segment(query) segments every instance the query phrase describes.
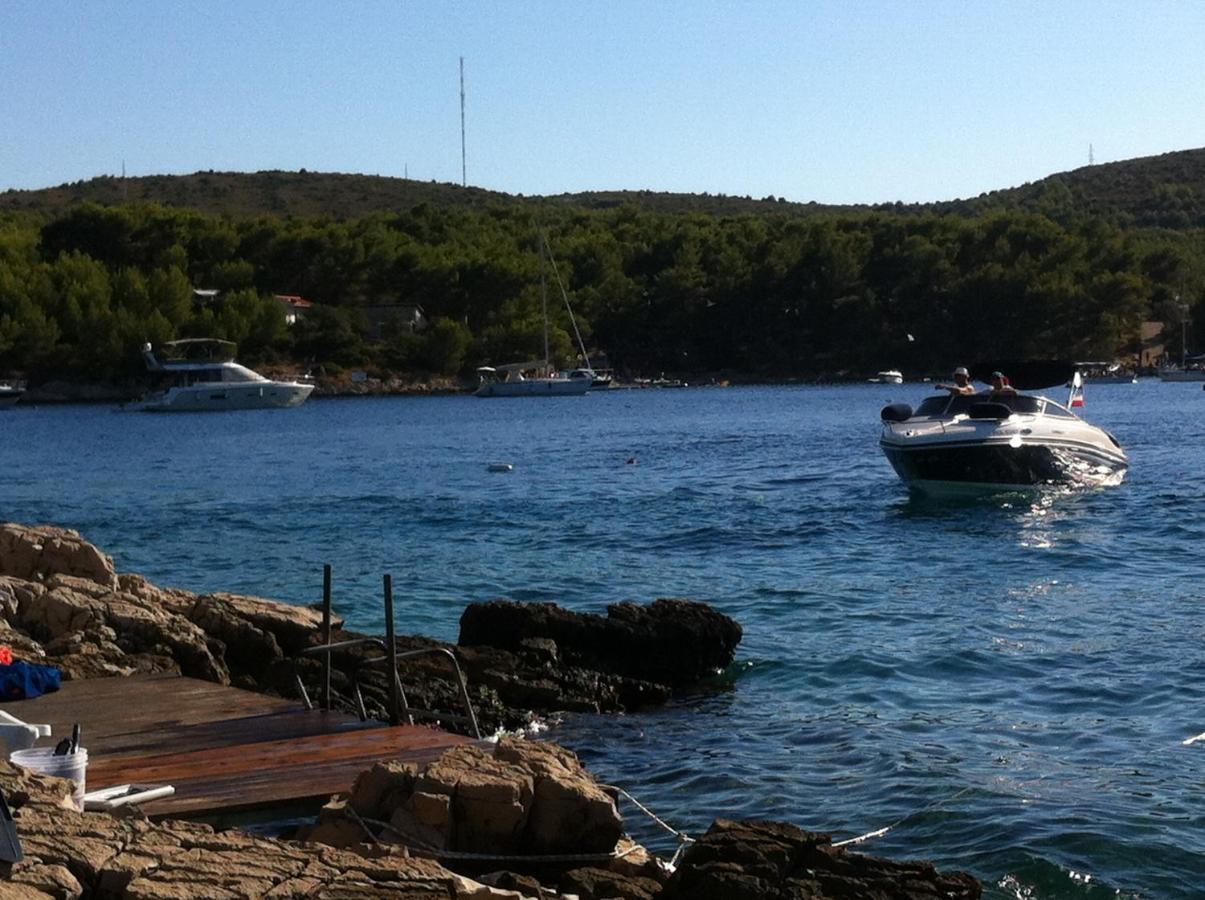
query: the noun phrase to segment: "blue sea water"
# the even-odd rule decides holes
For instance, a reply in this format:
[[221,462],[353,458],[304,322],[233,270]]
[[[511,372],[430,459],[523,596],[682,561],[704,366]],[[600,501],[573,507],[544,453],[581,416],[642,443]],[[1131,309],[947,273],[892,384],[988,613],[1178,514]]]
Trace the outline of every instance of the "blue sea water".
[[[1117,434],[1133,465],[1124,485],[1084,493],[929,500],[909,496],[877,449],[878,409],[888,401],[917,402],[932,389],[918,384],[623,391],[541,401],[435,397],[318,400],[293,411],[154,416],[96,406],[21,408],[0,414],[0,519],[75,527],[114,556],[119,569],[192,590],[234,590],[309,604],[320,597],[322,563],[334,566],[336,608],[357,628],[381,630],[381,574],[393,574],[401,629],[454,641],[464,603],[504,596],[602,612],[610,602],[682,595],[710,602],[743,624],[744,638],[723,689],[681,699],[663,710],[620,717],[569,716],[550,730],[603,778],[625,788],[674,825],[697,835],[717,816],[781,818],[843,839],[891,825],[861,850],[970,870],[999,898],[1202,897],[1205,887],[1205,743],[1182,744],[1205,729],[1205,513],[1205,395],[1196,384],[1143,383],[1088,388],[1086,416]],[[674,842],[628,805],[625,817],[636,836],[669,851]],[[513,463],[510,473],[487,472],[491,462]]]

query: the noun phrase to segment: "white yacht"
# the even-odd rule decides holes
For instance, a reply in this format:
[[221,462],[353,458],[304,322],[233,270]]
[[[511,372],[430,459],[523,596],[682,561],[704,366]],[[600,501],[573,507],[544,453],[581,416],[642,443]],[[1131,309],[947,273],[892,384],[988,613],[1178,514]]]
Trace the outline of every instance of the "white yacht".
[[[977,394],[932,396],[922,401],[915,411],[905,403],[893,403],[883,409],[880,447],[900,478],[912,487],[935,490],[982,487],[1026,488],[1053,485],[1103,485],[1121,482],[1129,462],[1118,441],[1108,432],[1079,418],[1070,408],[1045,397],[1014,392],[1001,394],[985,392]],[[1076,379],[1068,406],[1079,405],[1080,380]]]
[[898,370],[885,370],[877,373],[875,377],[868,380],[872,383],[893,384],[897,385],[903,383],[903,374]]
[[213,339],[183,339],[162,345],[162,359],[156,356],[149,343],[143,346],[143,354],[148,370],[156,377],[157,383],[150,394],[138,405],[144,411],[204,411],[295,407],[306,400],[315,387],[311,383],[271,380],[234,361],[235,343]]
[[563,377],[537,374],[546,371],[543,360],[492,367],[486,366],[477,368],[480,382],[474,394],[479,397],[564,396],[575,396],[587,393],[592,388],[592,379],[581,377]]

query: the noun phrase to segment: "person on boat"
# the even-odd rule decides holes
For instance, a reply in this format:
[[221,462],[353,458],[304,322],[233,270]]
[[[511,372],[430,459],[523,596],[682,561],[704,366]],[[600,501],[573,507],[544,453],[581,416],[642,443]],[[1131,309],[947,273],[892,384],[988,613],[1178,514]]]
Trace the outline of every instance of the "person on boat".
[[954,370],[953,374],[954,384],[939,383],[935,385],[935,389],[946,390],[952,395],[966,395],[975,394],[975,387],[970,383],[968,370],[964,367],[960,366]]
[[999,371],[996,371],[991,374],[991,391],[993,399],[998,397],[1011,396],[1017,394],[1016,390],[1010,383],[1008,377]]

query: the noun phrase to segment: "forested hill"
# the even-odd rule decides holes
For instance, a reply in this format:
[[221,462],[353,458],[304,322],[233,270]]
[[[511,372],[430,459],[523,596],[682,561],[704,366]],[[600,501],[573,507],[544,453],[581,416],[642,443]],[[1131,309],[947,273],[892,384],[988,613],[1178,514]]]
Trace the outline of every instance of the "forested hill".
[[794,203],[772,196],[763,198],[642,191],[602,191],[529,198],[451,184],[379,176],[308,172],[265,171],[256,173],[200,172],[189,175],[122,178],[105,176],[39,190],[12,190],[0,193],[0,210],[21,210],[57,214],[83,201],[107,205],[149,202],[216,215],[355,218],[378,212],[404,210],[424,203],[439,208],[478,207],[545,202],[560,206],[599,209],[628,206],[664,213],[705,213],[717,215],[788,213],[796,215],[875,212],[980,214],[1011,209],[1041,213],[1057,220],[1100,218],[1121,226],[1181,228],[1205,227],[1205,148],[1080,168],[1017,187],[994,191],[974,198],[926,204],[883,203],[870,206]]

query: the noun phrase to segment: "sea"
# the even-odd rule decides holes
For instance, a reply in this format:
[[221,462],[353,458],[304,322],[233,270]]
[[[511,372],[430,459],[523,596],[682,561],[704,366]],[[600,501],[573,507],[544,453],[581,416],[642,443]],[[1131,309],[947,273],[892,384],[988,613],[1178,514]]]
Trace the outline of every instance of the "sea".
[[713,683],[658,710],[619,716],[566,715],[540,733],[569,747],[604,781],[622,787],[673,829],[668,831],[625,800],[622,809],[629,832],[666,855],[719,817],[783,820],[845,840],[876,832],[856,849],[971,872],[994,898],[1205,897],[1205,737],[1205,653],[1205,394],[1198,385],[1149,382],[1087,387],[1084,416],[1114,433],[1130,455],[1132,470],[1120,486],[1080,491],[929,498],[911,495],[877,448],[880,407],[895,400],[916,404],[934,389],[923,383],[617,390],[573,398],[481,399],[465,396],[316,399],[289,411],[154,415],[101,405],[22,407],[0,413],[0,519],[74,527],[113,556],[117,565],[167,587],[244,592],[307,605],[320,599],[323,563],[333,567],[335,609],[356,629],[382,631],[382,575],[394,578],[399,630],[454,641],[465,604],[503,597],[602,613],[613,602],[685,596],[715,605],[745,629],[735,663]]

